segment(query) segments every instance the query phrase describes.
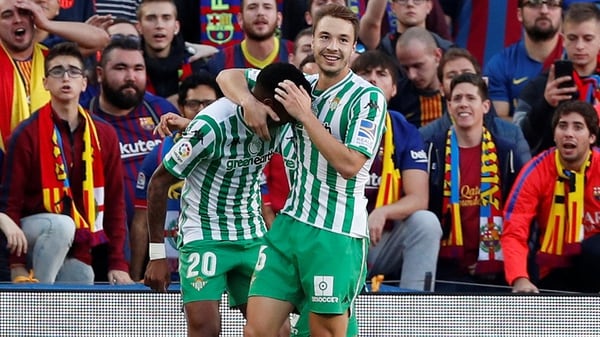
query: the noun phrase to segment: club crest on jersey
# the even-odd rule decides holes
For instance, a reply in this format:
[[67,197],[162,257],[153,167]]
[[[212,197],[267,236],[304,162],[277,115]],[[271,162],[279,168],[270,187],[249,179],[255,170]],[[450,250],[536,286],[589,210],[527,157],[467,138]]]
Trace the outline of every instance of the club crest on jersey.
[[253,155],[255,155],[259,153],[262,150],[263,146],[263,142],[259,139],[254,139],[250,144],[248,148],[249,153]]
[[593,189],[593,195],[596,200],[600,200],[600,186],[594,186]]
[[235,29],[233,23],[233,14],[224,12],[215,12],[207,14],[207,20],[206,31],[208,39],[212,42],[219,45],[224,44],[230,41],[233,37]]
[[145,130],[151,131],[154,130],[155,126],[154,119],[153,121],[152,117],[141,117],[137,120],[139,120],[139,125]]
[[192,145],[189,141],[185,140],[182,140],[175,144],[175,148],[173,152],[173,158],[178,164],[182,164],[184,162],[191,156],[192,150]]
[[191,284],[192,287],[199,291],[207,284],[207,281],[203,280],[204,279],[200,277],[196,277],[195,279]]
[[330,104],[330,111],[332,111],[336,110],[340,102],[340,98],[339,97],[335,97]]
[[374,143],[375,139],[376,130],[375,123],[369,120],[364,119],[360,121],[359,125],[357,141],[360,144],[369,147]]

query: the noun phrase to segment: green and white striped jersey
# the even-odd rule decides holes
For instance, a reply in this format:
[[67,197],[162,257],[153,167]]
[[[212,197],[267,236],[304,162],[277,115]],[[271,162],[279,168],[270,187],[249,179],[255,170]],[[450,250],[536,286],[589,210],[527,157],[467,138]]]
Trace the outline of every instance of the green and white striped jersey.
[[[163,164],[171,174],[185,180],[181,197],[181,213],[179,219],[180,234],[184,244],[196,240],[225,240],[234,241],[262,237],[266,231],[261,212],[261,199],[259,187],[260,174],[271,157],[280,140],[277,135],[268,142],[262,140],[245,124],[241,107],[224,98],[210,105],[194,118],[180,139],[163,159]],[[279,129],[272,129],[271,134],[278,135]]]
[[[369,170],[379,145],[384,127],[385,112],[387,108],[386,100],[381,90],[351,72],[344,79],[321,93],[316,94],[314,89],[319,75],[306,76],[313,88],[312,97],[312,110],[325,128],[338,140],[349,148],[357,151],[369,158],[356,176],[346,180],[330,165],[313,144],[301,124],[293,124],[293,138],[297,167],[290,194],[282,212],[298,220],[313,226],[345,235],[356,237],[368,237],[366,201],[364,194],[365,186],[369,178]],[[245,72],[250,85],[254,85],[258,70],[249,70]]]

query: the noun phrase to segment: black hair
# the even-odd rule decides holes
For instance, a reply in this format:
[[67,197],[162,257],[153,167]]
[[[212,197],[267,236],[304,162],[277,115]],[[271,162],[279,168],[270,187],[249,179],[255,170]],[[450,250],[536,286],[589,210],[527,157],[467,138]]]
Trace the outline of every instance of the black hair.
[[357,57],[352,63],[351,68],[353,72],[358,73],[362,71],[370,71],[377,68],[381,67],[389,72],[392,78],[392,83],[395,84],[397,83],[398,75],[398,69],[394,60],[392,57],[380,50],[368,50]]
[[188,90],[193,89],[201,85],[206,85],[213,89],[218,99],[224,96],[221,90],[216,81],[215,76],[208,72],[201,69],[201,71],[194,73],[187,77],[180,83],[178,91],[178,104],[183,106],[187,98],[187,94]]
[[598,137],[600,127],[599,126],[599,121],[598,116],[595,109],[591,104],[584,101],[574,100],[568,100],[570,101],[565,101],[559,104],[554,113],[552,119],[552,130],[555,130],[561,117],[568,114],[572,113],[576,113],[580,114],[583,118],[585,122],[586,126],[589,131],[591,135]]
[[134,40],[129,38],[122,38],[118,39],[112,39],[108,45],[103,49],[99,64],[102,68],[105,66],[112,51],[115,49],[140,51],[141,53],[140,44]]
[[49,51],[46,57],[45,56],[44,67],[45,73],[47,73],[49,69],[48,69],[50,61],[51,61],[57,57],[62,56],[68,56],[76,58],[80,63],[80,65],[83,69],[84,63],[84,59],[76,43],[72,42],[62,42],[53,46]]
[[257,78],[254,92],[259,100],[269,99],[273,99],[273,106],[273,110],[281,117],[285,110],[281,104],[273,98],[275,94],[275,89],[279,87],[279,83],[285,80],[290,80],[298,86],[303,88],[308,94],[312,91],[309,83],[302,72],[292,64],[278,62],[276,63],[272,63],[261,70]]
[[454,89],[458,84],[465,83],[469,83],[477,87],[480,96],[483,102],[484,101],[489,99],[488,90],[487,84],[483,78],[480,74],[466,73],[462,73],[452,79],[450,86],[450,93],[452,93]]

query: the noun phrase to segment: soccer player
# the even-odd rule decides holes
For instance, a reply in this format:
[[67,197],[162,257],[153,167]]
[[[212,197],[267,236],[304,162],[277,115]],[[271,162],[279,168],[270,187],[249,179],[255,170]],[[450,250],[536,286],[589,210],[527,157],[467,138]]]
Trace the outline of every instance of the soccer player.
[[[145,284],[158,291],[165,291],[170,282],[170,275],[164,243],[164,223],[168,193],[171,186],[180,179],[185,179],[181,195],[181,214],[179,218],[180,254],[179,267],[182,295],[188,328],[188,336],[218,336],[220,331],[219,304],[223,292],[227,289],[232,307],[238,307],[244,314],[251,277],[263,242],[262,237],[266,230],[261,211],[259,177],[278,144],[278,136],[269,141],[262,140],[246,126],[243,116],[249,112],[227,99],[221,99],[206,108],[192,120],[180,139],[169,152],[151,178],[148,190],[148,215],[150,239],[149,254],[150,261],[145,274]],[[290,64],[276,63],[266,67],[259,76],[253,94],[256,99],[272,107],[278,114],[279,123],[272,121],[270,131],[276,135],[284,130],[275,126],[291,120],[282,105],[274,99],[274,90],[280,82],[286,79],[308,91],[310,86],[300,71]]]
[[[313,27],[313,50],[320,73],[308,77],[312,90],[306,92],[287,81],[281,84],[275,97],[298,122],[293,129],[293,140],[297,153],[297,172],[285,208],[276,218],[266,237],[266,243],[261,249],[249,295],[247,322],[245,336],[274,336],[294,307],[309,312],[310,330],[312,336],[346,336],[349,311],[362,286],[366,271],[366,252],[368,245],[366,201],[364,191],[372,161],[379,147],[387,108],[385,97],[381,91],[349,70],[349,60],[357,42],[358,18],[348,7],[332,4],[323,7],[317,14]],[[263,137],[270,138],[265,115],[276,118],[275,114],[251,96],[243,81],[246,75],[251,81],[257,72],[232,69],[221,72],[217,79],[225,95],[242,104],[248,112],[245,116],[248,124]]]

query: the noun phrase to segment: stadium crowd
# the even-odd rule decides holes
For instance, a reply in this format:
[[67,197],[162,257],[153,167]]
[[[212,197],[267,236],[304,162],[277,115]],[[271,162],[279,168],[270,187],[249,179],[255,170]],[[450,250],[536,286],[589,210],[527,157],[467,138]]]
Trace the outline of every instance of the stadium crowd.
[[[600,1],[554,0],[120,0],[70,1],[48,0],[0,0],[0,282],[133,284],[168,276],[164,282],[186,280],[186,291],[204,287],[211,260],[195,260],[189,244],[196,241],[232,242],[263,237],[271,228],[322,217],[327,222],[313,226],[350,238],[365,238],[370,248],[355,276],[375,288],[382,282],[410,291],[483,292],[600,291],[600,186],[593,185],[600,175],[599,127],[600,101]],[[286,87],[269,88],[258,70],[279,63],[289,63],[306,74],[312,92]],[[319,123],[349,151],[343,166],[339,155],[322,148],[323,137],[301,110],[309,100],[313,111],[330,111]],[[312,161],[325,172],[312,188],[323,189],[318,199],[297,184],[308,174],[301,169]],[[354,29],[327,30],[330,19],[351,22],[334,5],[346,6],[358,19]],[[284,107],[297,122],[261,124],[258,119]],[[359,199],[365,199],[364,216],[338,198],[361,186]],[[270,150],[257,156],[256,165],[215,156],[245,155],[264,143]],[[366,226],[335,230],[340,210]],[[220,182],[233,180],[245,174],[244,187],[229,196]],[[303,125],[316,153],[305,158],[304,143],[296,133]],[[219,333],[217,327],[188,319],[188,328]],[[374,90],[364,104],[362,93],[348,93],[358,87]],[[352,82],[336,92],[337,81],[325,85],[317,79]],[[296,309],[313,317],[312,307],[295,304]],[[249,317],[251,329],[266,332],[265,328]],[[189,207],[199,207],[196,229]],[[329,120],[336,110],[344,111],[342,120]],[[331,193],[328,179],[336,179],[339,189]],[[185,301],[207,301],[213,298],[188,296]],[[292,210],[305,208],[309,215],[292,215]],[[166,182],[163,199],[157,195],[161,182]],[[333,283],[323,279],[322,296]],[[200,262],[203,276],[190,273]],[[201,306],[187,308],[192,312],[210,310]],[[245,98],[238,86],[250,86]],[[348,331],[351,336],[355,322],[351,316]],[[184,247],[186,260],[180,260],[179,248]],[[199,159],[183,166],[189,155]]]

